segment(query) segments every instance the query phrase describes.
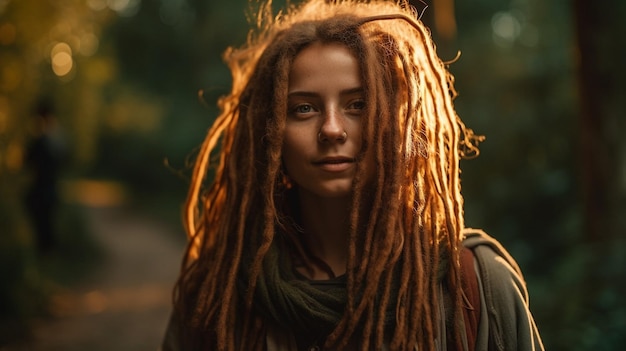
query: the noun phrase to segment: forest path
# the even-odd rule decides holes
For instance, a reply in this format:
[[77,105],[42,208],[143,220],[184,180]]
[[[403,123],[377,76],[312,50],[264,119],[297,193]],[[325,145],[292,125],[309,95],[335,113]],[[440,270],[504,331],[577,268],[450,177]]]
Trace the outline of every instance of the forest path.
[[158,349],[171,311],[171,293],[178,271],[184,243],[180,239],[184,234],[173,233],[173,229],[153,219],[124,208],[107,208],[85,207],[85,215],[91,234],[103,253],[103,261],[92,274],[76,286],[67,289],[53,298],[53,304],[56,317],[35,324],[31,340],[23,345],[1,350],[14,351],[153,351]]

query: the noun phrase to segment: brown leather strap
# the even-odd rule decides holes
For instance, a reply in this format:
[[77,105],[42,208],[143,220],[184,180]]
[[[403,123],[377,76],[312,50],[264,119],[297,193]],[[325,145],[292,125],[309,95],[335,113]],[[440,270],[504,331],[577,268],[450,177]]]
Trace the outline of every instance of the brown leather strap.
[[461,281],[464,297],[464,306],[463,310],[468,346],[468,351],[474,351],[475,349],[476,339],[478,331],[478,325],[480,318],[480,295],[478,282],[474,264],[474,255],[471,249],[463,248],[460,253],[461,273]]

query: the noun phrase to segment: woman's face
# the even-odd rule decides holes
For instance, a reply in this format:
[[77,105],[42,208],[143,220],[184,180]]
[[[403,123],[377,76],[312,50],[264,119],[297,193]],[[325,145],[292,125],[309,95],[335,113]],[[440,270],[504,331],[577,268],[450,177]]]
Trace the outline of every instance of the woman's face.
[[301,51],[296,57],[290,70],[288,90],[288,110],[283,148],[283,159],[287,174],[299,187],[300,191],[321,197],[342,197],[351,194],[353,180],[356,173],[356,160],[361,148],[361,121],[366,111],[364,92],[359,72],[359,63],[347,48],[339,44],[330,44],[314,43]]

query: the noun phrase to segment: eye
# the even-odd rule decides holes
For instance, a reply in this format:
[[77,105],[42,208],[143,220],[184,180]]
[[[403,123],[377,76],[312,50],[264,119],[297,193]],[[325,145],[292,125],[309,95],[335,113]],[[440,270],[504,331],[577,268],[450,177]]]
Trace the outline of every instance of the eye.
[[307,113],[313,112],[313,108],[311,105],[307,104],[301,104],[294,107],[293,112],[298,113],[306,114]]
[[355,112],[359,112],[366,109],[366,102],[362,99],[358,99],[349,103],[349,104],[347,107],[347,109]]
[[289,109],[289,115],[296,118],[306,118],[311,116],[314,112],[315,114],[316,110],[312,104],[308,103],[301,103],[295,105]]

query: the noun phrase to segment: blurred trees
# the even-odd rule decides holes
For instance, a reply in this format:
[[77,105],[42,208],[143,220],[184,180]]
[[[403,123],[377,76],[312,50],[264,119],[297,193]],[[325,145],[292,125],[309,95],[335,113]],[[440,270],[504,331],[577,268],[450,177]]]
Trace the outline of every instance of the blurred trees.
[[[25,149],[34,132],[35,107],[41,99],[53,101],[56,115],[67,139],[71,154],[66,165],[61,190],[67,202],[80,198],[97,204],[99,197],[120,199],[119,189],[108,187],[104,191],[116,190],[116,194],[103,193],[92,187],[84,189],[74,186],[78,178],[110,179],[124,183],[133,195],[150,196],[150,200],[142,202],[172,221],[178,221],[180,204],[185,194],[184,172],[187,158],[199,143],[216,111],[212,103],[202,103],[197,96],[200,89],[206,90],[205,99],[212,102],[229,88],[228,73],[219,56],[230,41],[244,42],[245,34],[244,0],[237,4],[206,1],[72,0],[0,0],[0,194],[0,344],[26,327],[30,319],[46,312],[48,295],[59,282],[58,270],[67,275],[75,274],[82,267],[89,267],[86,256],[94,253],[86,229],[72,203],[67,203],[57,222],[67,246],[51,257],[38,257],[34,249],[32,225],[25,219],[23,197],[31,176],[24,166]],[[170,201],[152,201],[157,198]]]
[[577,0],[573,2],[575,14],[574,18],[577,49],[574,54],[577,62],[580,123],[579,166],[584,216],[582,244],[591,251],[587,269],[582,271],[584,285],[581,290],[586,299],[581,305],[582,312],[576,317],[589,321],[585,333],[588,337],[585,341],[588,345],[600,345],[606,349],[618,349],[625,339],[623,332],[626,328],[626,304],[622,298],[626,293],[626,240],[624,236],[626,229],[626,143],[621,135],[626,128],[625,105],[626,90],[622,83],[626,78],[626,71],[623,66],[626,49],[620,42],[626,33],[626,25],[623,20],[626,10],[625,2],[609,1],[596,3],[591,6],[583,1]]
[[622,331],[626,321],[626,306],[618,296],[623,296],[626,286],[623,282],[626,271],[623,233],[626,229],[621,213],[626,213],[624,179],[624,144],[618,136],[624,127],[624,90],[618,84],[624,77],[624,68],[619,66],[624,48],[613,40],[625,32],[623,22],[619,20],[626,12],[623,4],[554,1],[516,0],[508,3],[482,1],[469,3],[457,2],[458,33],[457,44],[462,52],[461,60],[451,65],[460,94],[457,103],[459,113],[469,126],[488,137],[478,159],[464,162],[464,187],[468,225],[483,227],[502,241],[519,261],[528,279],[532,307],[548,349],[616,349],[625,340]]
[[[24,193],[31,176],[23,167],[25,148],[35,131],[35,109],[41,99],[54,101],[55,111],[70,138],[80,142],[82,148],[75,148],[74,159],[83,161],[91,157],[97,128],[95,111],[97,107],[90,104],[86,97],[99,95],[95,91],[112,76],[106,70],[111,70],[112,62],[93,55],[98,51],[100,29],[113,18],[112,13],[94,11],[83,1],[75,0],[55,1],[22,0],[18,1],[0,1],[0,195],[0,318],[0,343],[8,336],[15,336],[27,319],[42,313],[46,306],[46,293],[50,288],[50,282],[43,279],[43,270],[48,269],[34,251],[32,227],[24,218]],[[63,213],[58,218],[59,225],[72,226],[66,237],[78,240],[84,232],[79,220]],[[79,114],[85,118],[74,118]],[[55,263],[46,262],[49,267]]]
[[450,66],[456,78],[458,112],[468,126],[487,137],[478,159],[462,162],[467,225],[484,228],[503,242],[518,260],[529,283],[531,304],[548,349],[617,349],[624,340],[622,331],[626,325],[626,306],[619,297],[626,293],[626,249],[624,245],[626,202],[626,145],[620,135],[626,127],[623,80],[626,70],[621,65],[626,49],[618,41],[626,32],[622,19],[626,12],[625,4],[612,1],[593,3],[582,1],[561,1],[549,2],[532,0],[456,2],[457,36],[438,32],[437,19],[445,9],[435,0],[431,9],[426,11],[424,20],[431,24],[440,54],[444,60],[453,58],[459,49],[461,58]]
[[[456,78],[458,113],[470,128],[487,137],[478,159],[462,162],[467,226],[482,227],[502,241],[519,261],[529,283],[532,308],[549,349],[611,349],[625,340],[619,331],[626,327],[626,308],[619,298],[624,294],[626,262],[624,237],[626,144],[619,135],[624,129],[624,67],[618,64],[623,56],[625,2],[543,1],[539,0],[477,1],[427,0],[423,20],[430,25],[442,60],[452,60],[460,50],[461,58],[449,66]],[[20,220],[20,191],[27,180],[21,164],[21,154],[29,135],[31,108],[42,95],[52,97],[73,149],[68,176],[120,179],[139,195],[174,197],[166,208],[175,221],[185,191],[187,162],[216,114],[215,100],[230,89],[228,72],[220,57],[226,46],[243,44],[248,26],[244,11],[249,8],[247,0],[219,1],[195,0],[0,0],[0,165],[1,267],[22,267],[28,253],[29,227]],[[10,282],[29,280],[27,269],[2,270]],[[425,5],[412,1],[421,10]],[[275,9],[285,2],[275,1]]]
[[626,200],[623,195],[612,190],[626,187],[624,181],[626,174],[620,161],[624,161],[624,143],[620,137],[620,131],[626,130],[626,119],[623,111],[619,108],[626,91],[621,83],[626,77],[625,70],[621,67],[626,50],[624,46],[615,42],[614,38],[626,35],[626,28],[620,16],[626,12],[626,5],[608,2],[599,3],[593,6],[584,1],[574,1],[577,49],[574,54],[578,64],[581,126],[581,166],[586,218],[585,230],[588,241],[593,242],[606,240],[619,235],[616,229],[624,226],[623,212]]

